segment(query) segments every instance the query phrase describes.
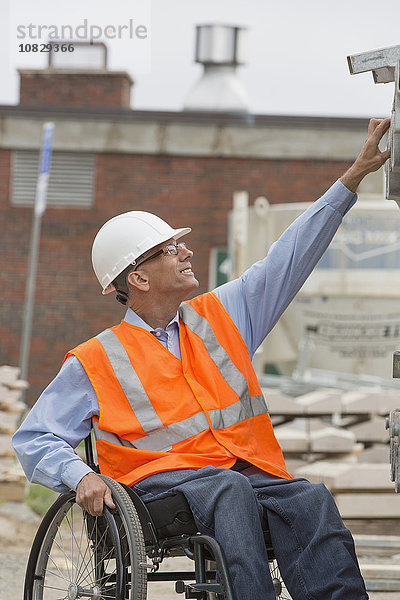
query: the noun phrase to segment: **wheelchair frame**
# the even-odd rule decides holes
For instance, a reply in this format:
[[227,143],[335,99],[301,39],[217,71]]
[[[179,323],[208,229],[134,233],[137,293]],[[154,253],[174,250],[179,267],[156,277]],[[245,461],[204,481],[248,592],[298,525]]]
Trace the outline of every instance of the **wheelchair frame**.
[[[223,549],[214,538],[198,533],[190,508],[184,495],[180,492],[166,499],[151,501],[145,504],[133,489],[101,474],[95,459],[91,432],[85,440],[86,462],[110,487],[117,509],[111,510],[105,507],[102,517],[93,517],[81,510],[82,531],[86,534],[88,546],[95,556],[95,583],[90,587],[80,584],[77,577],[69,583],[65,598],[72,600],[89,597],[96,600],[107,598],[138,600],[145,600],[147,582],[175,581],[175,592],[185,594],[185,598],[196,598],[200,600],[217,597],[226,600],[234,600],[233,590]],[[45,515],[34,540],[28,562],[25,581],[24,600],[43,600],[47,572],[61,571],[50,554],[54,544],[64,546],[64,540],[56,541],[57,533],[63,519],[73,522],[73,511],[78,509],[75,503],[75,492],[61,495]],[[263,526],[270,566],[276,597],[285,600],[284,587],[276,564],[268,528]],[[186,556],[194,561],[194,571],[160,571],[159,567],[164,558],[170,556]],[[168,522],[164,523],[166,500],[171,504],[171,498],[175,504]],[[116,564],[111,574],[107,572],[108,563]],[[73,570],[75,560],[72,556],[72,566],[66,568]],[[52,572],[53,576],[59,577],[58,572]]]

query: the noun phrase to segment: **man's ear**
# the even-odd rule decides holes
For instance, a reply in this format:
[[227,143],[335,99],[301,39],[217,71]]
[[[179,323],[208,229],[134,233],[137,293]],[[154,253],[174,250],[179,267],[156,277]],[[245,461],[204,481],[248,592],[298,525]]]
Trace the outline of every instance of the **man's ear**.
[[149,291],[149,279],[147,274],[141,270],[136,271],[131,271],[128,275],[127,279],[128,283],[138,290],[143,291]]

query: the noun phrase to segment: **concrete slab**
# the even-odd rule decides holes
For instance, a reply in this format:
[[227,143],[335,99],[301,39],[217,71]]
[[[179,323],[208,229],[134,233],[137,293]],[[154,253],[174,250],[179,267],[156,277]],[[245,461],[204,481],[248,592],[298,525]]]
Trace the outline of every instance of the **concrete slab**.
[[356,548],[363,549],[367,548],[376,550],[381,548],[385,549],[396,550],[400,550],[400,535],[377,535],[359,534],[355,534],[353,537],[355,542]]
[[379,390],[375,390],[371,391],[367,390],[350,390],[352,391],[345,392],[342,397],[342,412],[345,414],[380,414],[383,408],[383,397],[386,392]]
[[386,444],[375,444],[369,448],[364,449],[363,451],[359,456],[358,461],[361,463],[381,463],[388,464],[390,461],[390,451],[389,446],[386,442]]
[[16,380],[18,379],[19,373],[19,368],[17,367],[7,365],[3,365],[1,366],[0,367],[0,384],[5,384],[12,383]]
[[9,457],[2,457],[0,463],[0,481],[14,481],[26,483],[26,478],[23,470],[15,456],[13,458]]
[[308,436],[305,432],[297,430],[293,428],[286,425],[284,425],[275,429],[275,434],[278,441],[284,453],[287,452],[301,453],[308,452],[309,446]]
[[373,416],[370,420],[351,426],[348,430],[354,433],[357,441],[363,442],[386,443],[388,440],[388,432],[385,427],[385,416]]
[[24,403],[19,400],[20,396],[20,390],[12,390],[8,389],[4,386],[0,386],[0,410],[8,412],[13,412],[19,414],[25,411],[27,407]]
[[[364,578],[366,589],[369,593],[370,600],[374,600],[379,597],[385,600],[389,600],[389,596],[386,595],[390,594],[397,593],[396,600],[397,600],[398,596],[398,591],[400,591],[400,581],[396,579],[395,580],[389,579],[380,579],[382,580],[369,579],[367,575]],[[375,594],[381,594],[381,596],[375,595],[371,596],[371,592],[375,592]]]
[[6,412],[0,410],[0,433],[12,435],[17,430],[19,422],[20,417],[19,413],[15,412]]
[[313,414],[323,414],[330,415],[341,412],[341,398],[343,393],[342,390],[337,390],[329,388],[324,389],[322,388],[298,397],[297,402],[303,409],[304,414],[312,415]]
[[361,571],[364,577],[369,579],[378,580],[398,580],[399,589],[400,591],[400,565],[392,564],[388,564],[364,563],[361,567]]
[[11,442],[11,435],[4,434],[0,434],[0,457],[14,457],[15,455]]
[[296,476],[304,477],[313,483],[324,483],[333,493],[337,490],[345,491],[360,490],[371,491],[375,490],[379,491],[386,490],[389,492],[393,489],[393,484],[390,479],[390,465],[380,464],[363,464],[337,463],[324,461],[320,461],[296,470]]
[[360,443],[356,443],[353,448],[350,452],[337,453],[313,454],[313,458],[315,458],[315,463],[317,460],[336,463],[357,464],[359,455],[361,455],[364,449],[364,445]]
[[366,582],[366,587],[369,594],[369,600],[399,600],[399,598],[398,591],[381,591],[371,590],[369,586],[369,582],[367,580]]
[[381,398],[381,414],[389,414],[393,410],[400,408],[400,391],[394,390],[385,390]]
[[312,483],[324,483],[329,489],[333,489],[335,478],[344,473],[350,468],[348,464],[343,464],[334,462],[332,463],[324,461],[320,461],[304,466],[296,470],[295,477],[304,477]]
[[394,492],[390,494],[386,493],[375,494],[371,493],[343,493],[335,494],[335,498],[339,511],[344,519],[367,519],[371,518],[375,519],[384,518],[400,518],[400,498]]
[[303,411],[302,407],[299,405],[295,399],[282,393],[278,390],[274,389],[262,389],[265,397],[269,412],[271,416],[278,415],[294,415],[292,416],[302,415]]
[[351,432],[332,427],[326,427],[324,428],[310,433],[310,448],[312,452],[336,453],[349,452],[353,450],[356,440],[354,434]]
[[313,431],[318,431],[327,427],[327,423],[321,419],[314,417],[298,417],[293,419],[285,424],[288,429],[291,429],[304,432],[304,433],[308,434]]
[[319,431],[326,428],[326,427],[331,425],[319,418],[313,417],[305,417],[303,418],[299,418],[295,420],[296,426],[300,429],[304,430],[308,433]]

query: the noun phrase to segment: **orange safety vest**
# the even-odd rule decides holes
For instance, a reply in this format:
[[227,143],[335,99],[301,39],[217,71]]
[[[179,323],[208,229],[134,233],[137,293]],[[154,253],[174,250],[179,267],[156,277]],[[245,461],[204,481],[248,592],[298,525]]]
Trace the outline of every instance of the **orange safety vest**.
[[265,471],[283,478],[292,478],[286,470],[282,452],[274,434],[267,407],[245,343],[234,323],[217,297],[211,291],[182,304],[179,309],[179,323],[181,362],[148,331],[124,321],[73,349],[67,355],[75,355],[84,367],[98,398],[100,415],[93,419],[97,453],[101,472],[121,482],[131,485],[154,473],[187,468],[199,469],[208,465],[230,468],[238,458],[244,459]]

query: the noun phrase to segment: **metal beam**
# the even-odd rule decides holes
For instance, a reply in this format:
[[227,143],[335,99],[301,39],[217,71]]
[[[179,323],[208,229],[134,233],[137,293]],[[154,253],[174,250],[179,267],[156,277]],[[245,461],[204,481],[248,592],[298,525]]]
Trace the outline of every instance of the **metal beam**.
[[386,199],[394,200],[400,205],[400,45],[385,48],[348,56],[347,59],[350,72],[352,75],[370,71],[372,72],[375,83],[386,83],[395,82],[394,98],[391,116],[391,124],[388,136],[388,146],[391,150],[391,156],[385,165],[386,187]]

